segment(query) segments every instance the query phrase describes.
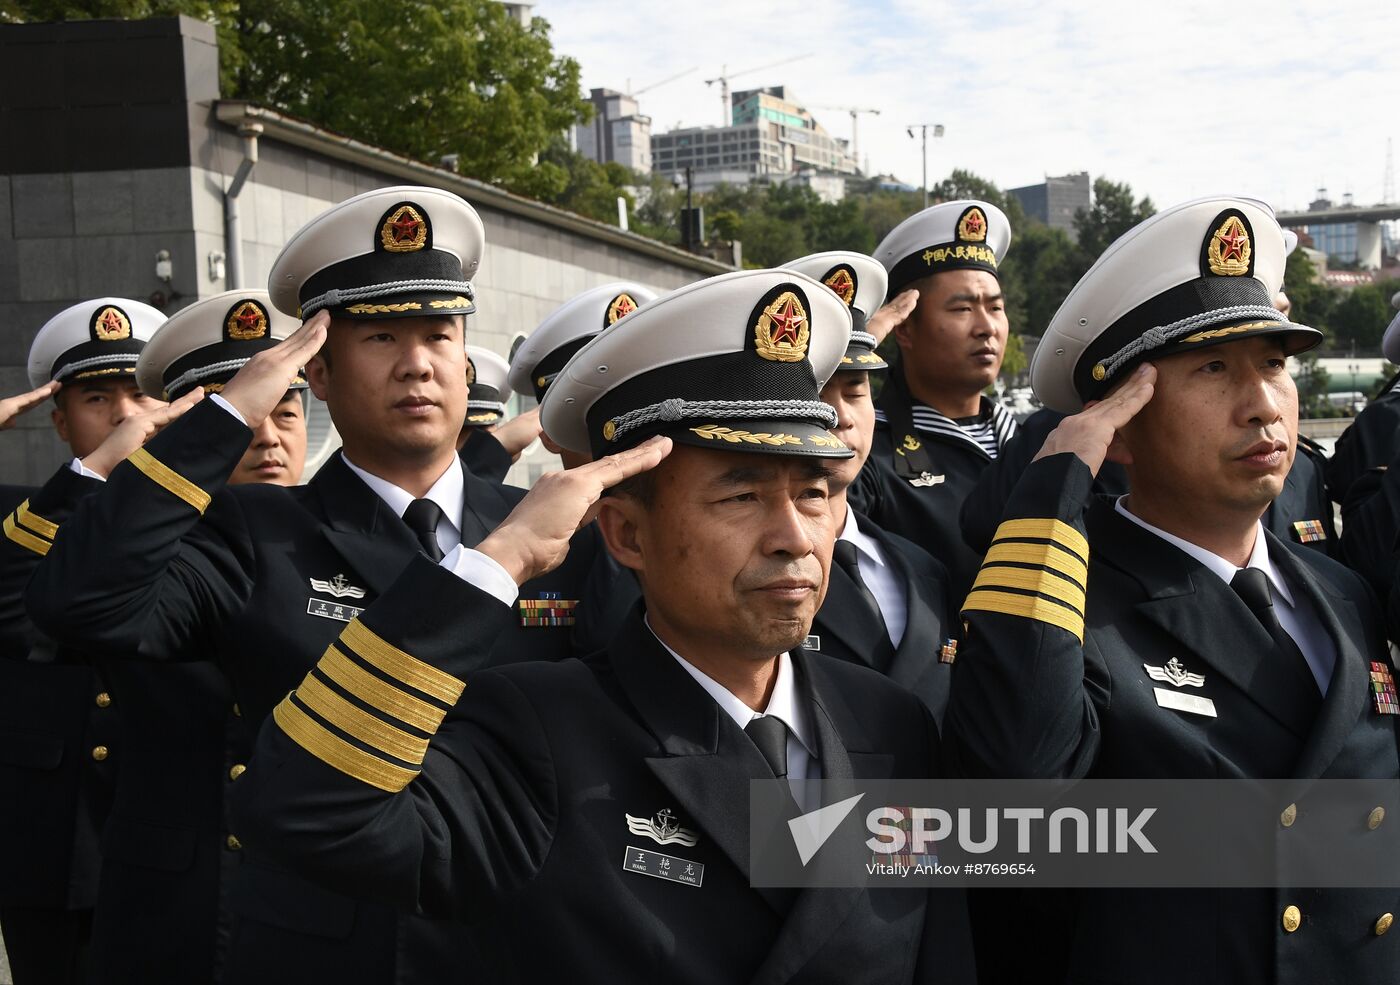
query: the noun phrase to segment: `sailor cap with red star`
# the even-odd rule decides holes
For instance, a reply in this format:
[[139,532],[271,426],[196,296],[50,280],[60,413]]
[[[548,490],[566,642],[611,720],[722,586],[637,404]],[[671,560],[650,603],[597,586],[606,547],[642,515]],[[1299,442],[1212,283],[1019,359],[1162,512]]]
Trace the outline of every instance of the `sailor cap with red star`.
[[1101,398],[1140,363],[1154,357],[1197,350],[1258,335],[1282,335],[1288,355],[1316,346],[1323,336],[1317,330],[1291,322],[1271,303],[1282,284],[1289,241],[1269,205],[1247,198],[1216,196],[1194,200],[1164,211],[1135,226],[1113,243],[1074,287],[1053,318],[1034,355],[1030,372],[1036,396],[1048,407],[1066,413],[1078,412],[1086,401]]
[[40,330],[30,348],[27,364],[28,377],[32,386],[38,387],[52,380],[67,381],[133,376],[139,355],[166,317],[162,312],[144,303],[121,297],[103,297],[70,306],[51,318]]
[[[254,354],[269,348],[292,334],[301,324],[295,318],[275,310],[266,291],[229,291],[207,298],[181,309],[157,330],[136,364],[136,380],[145,394],[166,401],[175,400],[197,386],[208,392],[218,392]],[[305,389],[306,381],[299,375],[290,388]]]
[[469,426],[490,426],[500,421],[506,415],[506,403],[514,393],[507,382],[509,365],[504,358],[492,350],[476,345],[465,345],[467,360],[467,378],[469,394],[465,424]]
[[1011,227],[1006,215],[994,204],[973,200],[959,200],[929,207],[903,221],[881,241],[873,254],[889,272],[888,293],[897,294],[916,281],[939,272],[963,269],[982,270],[997,276],[999,262],[1004,258],[1011,242]]
[[474,209],[459,196],[440,189],[420,186],[393,186],[357,195],[320,214],[295,234],[274,262],[267,287],[274,305],[284,313],[305,319],[321,310],[329,310],[334,318],[371,319],[468,314],[474,310],[472,278],[478,269],[484,245],[484,226]]
[[541,407],[542,430],[564,448],[597,457],[628,448],[658,433],[683,444],[726,451],[846,458],[852,453],[828,430],[835,425],[835,412],[820,400],[820,388],[840,364],[851,330],[850,308],[827,287],[800,272],[780,269],[741,271],[706,279],[651,301],[592,339],[569,360],[547,389]]
[[655,298],[655,293],[639,284],[631,282],[613,282],[593,288],[574,297],[553,312],[523,341],[510,360],[509,384],[517,392],[533,391],[537,400],[542,400],[549,385],[568,360],[591,339]]
[[888,276],[882,264],[868,255],[848,251],[829,251],[803,257],[785,264],[783,268],[797,270],[818,280],[830,289],[850,307],[853,321],[851,337],[838,370],[843,371],[867,371],[889,369],[888,365],[876,351],[876,338],[866,331],[866,321],[884,303]]

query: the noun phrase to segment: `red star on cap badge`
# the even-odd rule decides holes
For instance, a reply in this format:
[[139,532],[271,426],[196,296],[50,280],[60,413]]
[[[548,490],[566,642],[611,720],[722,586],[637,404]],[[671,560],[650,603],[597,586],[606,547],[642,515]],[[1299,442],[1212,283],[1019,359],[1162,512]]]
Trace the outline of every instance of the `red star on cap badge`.
[[969,214],[967,221],[967,228],[970,233],[975,235],[981,231],[982,227],[982,220],[980,214],[974,212]]
[[115,310],[109,308],[103,312],[99,319],[99,324],[102,330],[107,334],[112,335],[116,335],[122,332],[124,328],[121,317]]
[[251,334],[257,331],[260,327],[261,315],[256,308],[249,306],[235,316],[241,328],[246,332]]
[[1232,228],[1218,236],[1221,243],[1221,260],[1241,259],[1244,244],[1247,240],[1247,236],[1243,230],[1238,228]]
[[799,329],[806,320],[805,314],[798,309],[794,299],[787,297],[779,309],[771,315],[771,319],[774,329],[771,334],[771,339],[774,344],[798,345]]
[[422,221],[405,212],[390,224],[395,243],[411,242],[415,239]]

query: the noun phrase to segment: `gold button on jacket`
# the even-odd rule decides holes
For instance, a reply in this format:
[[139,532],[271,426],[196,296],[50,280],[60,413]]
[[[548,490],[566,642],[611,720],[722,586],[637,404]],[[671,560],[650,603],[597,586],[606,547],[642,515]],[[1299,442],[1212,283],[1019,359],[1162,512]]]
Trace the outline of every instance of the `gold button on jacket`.
[[91,753],[92,758],[97,761],[103,761],[108,757],[109,751],[105,745],[100,745],[95,747],[94,747]]
[[1282,924],[1285,931],[1289,933],[1295,932],[1299,927],[1301,923],[1301,913],[1299,909],[1296,905],[1289,905],[1284,911],[1282,917]]

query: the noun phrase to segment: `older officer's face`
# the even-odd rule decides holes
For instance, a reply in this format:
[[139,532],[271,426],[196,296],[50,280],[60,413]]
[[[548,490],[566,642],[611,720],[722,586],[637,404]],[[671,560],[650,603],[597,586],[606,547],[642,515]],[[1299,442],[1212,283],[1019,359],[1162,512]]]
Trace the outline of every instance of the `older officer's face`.
[[911,388],[916,392],[960,395],[979,392],[994,382],[1000,370],[1008,333],[1008,322],[1001,288],[995,276],[981,270],[954,270],[935,274],[916,283],[920,298],[913,313],[894,330]]
[[304,468],[307,445],[306,423],[300,391],[289,390],[273,411],[255,431],[253,440],[229,479],[230,484],[264,483],[291,486],[298,484]]
[[852,483],[869,455],[875,422],[875,412],[871,395],[869,375],[867,371],[837,372],[833,374],[821,391],[821,400],[837,411],[837,425],[831,432],[856,454],[851,459],[832,459],[829,464],[833,472],[832,484],[835,489],[844,488]]
[[1279,338],[1257,337],[1223,344],[1195,353],[1187,352],[1153,360],[1158,372],[1153,399],[1121,432],[1122,445],[1128,450],[1132,502],[1146,496],[1160,507],[1169,502],[1200,517],[1223,511],[1257,519],[1281,491],[1296,452],[1298,406],[1296,388],[1285,367],[1286,358]]
[[637,571],[646,599],[649,620],[659,636],[688,659],[765,661],[802,643],[824,595],[835,529],[829,505],[829,464],[826,460],[714,451],[678,445],[646,479],[647,495],[609,497],[600,518],[611,550],[619,562]]
[[67,383],[57,395],[52,419],[60,439],[67,443],[76,457],[85,457],[94,451],[126,418],[158,407],[162,402],[143,394],[133,380],[97,379]]
[[327,403],[330,414],[352,458],[356,449],[367,449],[374,454],[419,455],[431,456],[454,446],[466,414],[467,392],[462,316],[420,317],[378,320],[334,320],[323,351],[307,366],[308,380],[315,395]]

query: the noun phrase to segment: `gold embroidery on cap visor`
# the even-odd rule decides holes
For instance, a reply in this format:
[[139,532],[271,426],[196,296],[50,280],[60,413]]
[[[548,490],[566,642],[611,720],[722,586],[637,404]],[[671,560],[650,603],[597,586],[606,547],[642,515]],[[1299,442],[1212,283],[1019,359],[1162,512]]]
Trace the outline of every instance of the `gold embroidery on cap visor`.
[[423,249],[426,244],[427,232],[427,225],[421,213],[411,205],[404,204],[397,209],[383,222],[380,231],[381,244],[386,251],[396,253],[413,252]]
[[108,306],[100,311],[94,320],[93,325],[96,338],[101,341],[117,341],[131,338],[131,328],[130,323],[126,315],[116,307]]
[[856,291],[856,286],[848,270],[843,267],[838,267],[827,275],[822,282],[835,293],[850,307],[853,303]]
[[785,291],[763,310],[755,323],[754,332],[756,348],[759,356],[768,360],[782,362],[796,362],[802,360],[806,355],[810,331],[808,316],[799,298],[791,291]]
[[627,293],[622,293],[615,297],[609,305],[605,317],[605,327],[609,327],[628,314],[636,310],[638,306],[634,299]]
[[1229,215],[1213,233],[1207,251],[1208,266],[1213,274],[1224,276],[1242,276],[1248,273],[1252,250],[1252,245],[1247,231],[1239,216]]
[[986,241],[988,225],[984,212],[979,208],[973,206],[960,220],[957,227],[957,238],[962,241],[973,242],[981,242]]
[[226,331],[229,339],[242,341],[263,338],[267,332],[267,317],[265,311],[255,301],[242,302],[229,316],[226,323]]

